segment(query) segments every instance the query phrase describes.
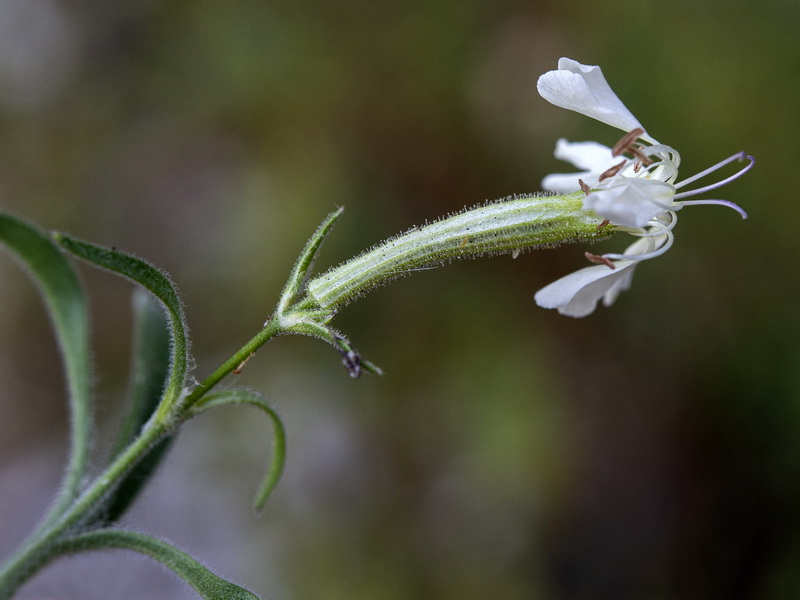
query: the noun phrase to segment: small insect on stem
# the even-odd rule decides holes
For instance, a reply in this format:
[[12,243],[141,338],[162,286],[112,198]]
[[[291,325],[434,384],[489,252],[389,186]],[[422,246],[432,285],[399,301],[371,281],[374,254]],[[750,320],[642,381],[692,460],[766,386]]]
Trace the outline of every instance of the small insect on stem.
[[471,240],[471,236],[465,236],[461,241],[459,247],[461,248],[465,248]]
[[598,264],[602,264],[609,267],[612,270],[616,268],[616,265],[609,259],[601,255],[593,254],[589,252],[585,252],[585,257],[591,262]]
[[359,378],[362,372],[362,360],[360,355],[352,349],[347,339],[341,335],[334,332],[333,335],[342,357],[342,364],[347,370],[351,378]]
[[351,350],[343,353],[342,363],[348,371],[350,375],[353,379],[360,377],[362,370],[361,358],[359,354]]

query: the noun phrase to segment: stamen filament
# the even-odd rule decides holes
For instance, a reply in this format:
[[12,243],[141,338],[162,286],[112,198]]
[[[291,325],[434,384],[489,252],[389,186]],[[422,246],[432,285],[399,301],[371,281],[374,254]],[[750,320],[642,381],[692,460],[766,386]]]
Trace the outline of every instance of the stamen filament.
[[635,260],[637,261],[646,260],[660,256],[670,249],[674,241],[674,235],[670,229],[661,234],[666,236],[666,239],[662,245],[656,249],[645,253],[635,254],[617,254],[613,253],[605,254],[602,256],[611,260]]
[[739,213],[743,219],[749,218],[747,214],[743,209],[733,202],[725,200],[709,199],[707,200],[694,200],[679,202],[680,207],[688,205],[720,205],[728,207]]
[[672,230],[675,226],[677,222],[677,214],[672,210],[671,210],[661,214],[669,216],[670,220],[668,223],[662,222],[663,216],[660,215],[649,223],[650,230],[639,232],[628,232],[632,235],[638,237],[652,237],[657,236]]
[[675,199],[689,195],[703,193],[707,191],[719,188],[737,179],[752,168],[755,163],[754,157],[748,155],[744,152],[740,152],[703,171],[676,184],[676,188],[680,188],[688,184],[698,180],[726,165],[735,160],[742,160],[746,159],[750,161],[749,164],[733,175],[714,184],[689,191],[680,193],[675,195]]

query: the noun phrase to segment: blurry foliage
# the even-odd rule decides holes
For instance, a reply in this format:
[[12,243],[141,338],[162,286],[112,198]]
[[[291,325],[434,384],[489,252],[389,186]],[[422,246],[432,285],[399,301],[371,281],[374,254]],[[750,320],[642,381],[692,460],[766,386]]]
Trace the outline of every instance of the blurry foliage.
[[[326,350],[304,340],[279,340],[250,363],[240,381],[267,391],[290,426],[288,474],[268,515],[255,522],[247,512],[249,489],[226,504],[158,485],[137,507],[142,522],[170,506],[171,536],[214,564],[222,553],[231,572],[269,598],[787,598],[800,590],[799,456],[798,204],[791,190],[792,146],[800,130],[800,46],[796,41],[800,5],[790,0],[671,3],[495,0],[155,2],[2,0],[0,22],[10,23],[0,45],[0,205],[44,225],[135,252],[168,269],[184,291],[202,373],[259,327],[306,236],[335,204],[348,209],[322,256],[331,264],[414,224],[486,199],[535,190],[542,175],[560,168],[550,154],[557,137],[614,142],[615,131],[545,104],[535,93],[535,79],[562,55],[602,67],[617,93],[656,138],[681,150],[687,176],[743,148],[759,159],[754,172],[719,193],[749,210],[748,222],[714,208],[682,215],[674,251],[637,271],[635,286],[613,306],[579,322],[537,309],[530,296],[538,287],[582,264],[582,247],[471,262],[405,279],[345,309],[337,324],[388,372],[382,379],[350,383]],[[57,362],[31,288],[5,260],[0,265],[3,347],[22,343],[19,353],[0,355],[1,454],[0,535],[3,551],[14,545],[14,521],[30,522],[44,499],[5,502],[49,474],[35,475],[42,446],[58,454],[63,415]],[[102,417],[112,419],[125,367],[128,288],[85,272],[98,313],[95,324]],[[167,469],[227,482],[253,479],[262,449],[249,449],[245,418],[231,426],[197,430],[230,443],[228,459],[179,452]],[[218,548],[193,530],[193,512],[212,506],[222,514],[240,513],[241,536]],[[243,564],[237,546],[263,550],[263,564]],[[141,597],[140,579],[116,597]],[[218,318],[229,309],[242,317],[235,324]]]

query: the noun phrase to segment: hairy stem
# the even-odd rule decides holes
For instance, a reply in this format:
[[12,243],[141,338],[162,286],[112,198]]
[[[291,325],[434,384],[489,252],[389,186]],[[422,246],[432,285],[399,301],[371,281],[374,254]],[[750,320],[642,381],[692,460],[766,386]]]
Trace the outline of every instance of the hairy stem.
[[269,340],[285,332],[284,328],[274,319],[270,319],[261,330],[238,351],[194,388],[181,402],[181,406],[186,410],[195,404],[204,395],[214,387],[229,374],[245,363],[253,353]]
[[54,543],[66,534],[79,530],[82,524],[92,519],[106,497],[125,476],[169,430],[167,426],[151,421],[143,429],[139,437],[130,444],[109,466],[75,501],[60,517],[27,541],[15,554],[8,558],[0,568],[0,600],[6,600],[12,597],[14,591],[52,558],[50,549]]

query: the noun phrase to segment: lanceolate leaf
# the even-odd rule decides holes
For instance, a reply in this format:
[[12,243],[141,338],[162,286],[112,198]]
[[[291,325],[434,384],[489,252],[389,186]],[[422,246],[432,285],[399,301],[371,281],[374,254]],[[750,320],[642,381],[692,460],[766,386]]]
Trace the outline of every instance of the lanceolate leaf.
[[[137,288],[134,292],[133,302],[134,312],[134,330],[129,403],[112,454],[112,459],[131,442],[156,408],[161,398],[169,370],[169,335],[164,313],[152,296]],[[158,442],[124,479],[106,502],[106,509],[99,512],[99,518],[108,523],[114,522],[123,515],[160,463],[174,438],[170,436]]]
[[55,234],[56,240],[68,251],[100,267],[122,275],[141,285],[148,290],[163,303],[169,317],[172,342],[172,363],[169,378],[159,412],[159,417],[164,417],[175,403],[181,398],[188,362],[188,344],[182,306],[175,288],[167,275],[143,260],[116,250],[97,246],[74,239],[64,234]]
[[85,474],[92,426],[90,387],[90,358],[88,336],[88,320],[86,302],[82,288],[71,265],[47,234],[9,215],[0,214],[0,241],[16,253],[29,270],[42,292],[49,313],[53,323],[60,350],[64,361],[71,408],[71,456],[66,478],[60,499],[51,512],[52,517],[57,516],[76,496]]
[[105,550],[109,548],[127,549],[141,553],[161,563],[175,573],[199,593],[201,598],[208,600],[259,600],[257,596],[246,590],[215,575],[200,563],[186,553],[163,541],[146,535],[122,530],[103,529],[77,535],[58,542],[52,550],[53,555],[64,555],[90,550]]
[[300,292],[302,292],[318,252],[322,244],[343,211],[342,207],[328,215],[309,240],[297,260],[281,296],[278,306],[278,312],[281,313],[286,310]]
[[255,510],[261,510],[269,496],[276,486],[284,469],[286,450],[286,433],[282,421],[279,416],[266,402],[262,394],[247,390],[228,390],[206,396],[193,406],[190,412],[192,416],[223,406],[244,404],[256,407],[267,415],[273,424],[273,444],[271,461],[267,473],[254,501]]
[[134,328],[130,375],[129,404],[112,454],[115,455],[131,442],[157,406],[164,390],[169,373],[170,355],[170,340],[168,324],[165,319],[164,313],[153,298],[137,287],[133,295]]

